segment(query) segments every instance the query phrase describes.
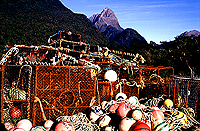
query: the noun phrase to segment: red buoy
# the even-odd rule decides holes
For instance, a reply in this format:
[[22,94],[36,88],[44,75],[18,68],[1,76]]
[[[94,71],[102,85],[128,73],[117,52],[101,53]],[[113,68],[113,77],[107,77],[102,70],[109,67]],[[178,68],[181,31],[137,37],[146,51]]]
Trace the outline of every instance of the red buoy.
[[15,118],[16,119],[20,117],[21,115],[21,110],[15,107],[11,107],[10,112],[9,112],[11,117]]
[[130,129],[130,131],[151,131],[150,127],[145,123],[140,121],[137,121]]

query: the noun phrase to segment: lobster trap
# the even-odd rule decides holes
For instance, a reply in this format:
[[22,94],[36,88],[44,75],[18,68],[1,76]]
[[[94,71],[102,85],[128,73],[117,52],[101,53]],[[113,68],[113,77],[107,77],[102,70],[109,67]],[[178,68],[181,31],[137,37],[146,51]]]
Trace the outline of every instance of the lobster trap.
[[[96,74],[94,73],[96,69],[91,67],[75,66],[58,66],[34,65],[30,66],[26,65],[8,65],[6,66],[2,66],[1,71],[1,122],[11,121],[14,123],[21,119],[30,119],[33,123],[33,125],[41,125],[44,120],[50,119],[54,119],[60,116],[65,115],[71,115],[76,114],[80,112],[85,112],[90,105],[92,99],[96,98],[96,101],[94,104],[100,104],[97,102],[107,101],[112,100],[115,95],[120,92],[126,93],[128,97],[133,95],[138,96],[137,87],[132,87],[125,84],[120,85],[116,82],[108,82],[98,81]],[[15,107],[14,114],[15,112],[16,116],[11,115],[12,107]],[[110,89],[111,85],[112,83],[112,90]],[[97,101],[97,97],[99,100],[101,101]],[[16,114],[18,110],[19,114]],[[113,93],[111,96],[111,91]]]
[[173,99],[174,107],[192,107],[194,109],[195,113],[199,112],[200,109],[199,98],[198,96],[200,96],[200,80],[199,78],[185,77],[177,76],[173,75],[171,81],[170,93]]
[[16,124],[17,121],[21,119],[30,119],[31,115],[31,100],[32,74],[32,67],[27,65],[23,66],[11,65],[9,66],[1,66],[1,92],[1,121],[8,122],[6,121],[12,122]]
[[[93,72],[95,69],[88,67],[56,66],[25,66],[9,65],[7,66],[2,66],[1,73],[1,122],[14,121],[14,123],[19,120],[24,118],[32,120],[34,125],[41,124],[42,121],[46,119],[53,119],[61,115],[67,115],[71,114],[85,111],[89,105],[91,100],[96,94],[96,77]],[[13,107],[15,107],[13,112],[13,116],[11,111]]]
[[158,96],[164,94],[166,95],[170,95],[170,75],[174,75],[174,69],[173,67],[169,67],[157,66],[159,67],[149,66],[141,65],[138,70],[135,74],[134,76],[134,80],[141,84],[141,87],[139,93],[140,98],[147,97],[160,97]]

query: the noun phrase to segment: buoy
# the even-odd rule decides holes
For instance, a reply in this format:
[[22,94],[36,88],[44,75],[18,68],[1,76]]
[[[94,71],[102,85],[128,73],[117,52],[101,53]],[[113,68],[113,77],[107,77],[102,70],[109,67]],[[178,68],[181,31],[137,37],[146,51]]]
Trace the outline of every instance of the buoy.
[[9,112],[11,117],[15,118],[16,119],[20,117],[21,115],[21,110],[15,107],[11,107],[10,112]]
[[108,113],[116,113],[119,106],[119,104],[114,104],[110,106],[108,110]]
[[142,112],[141,111],[136,109],[136,110],[133,111],[132,114],[133,119],[138,120],[140,120],[143,116]]
[[118,93],[115,97],[116,102],[117,101],[122,100],[126,100],[127,99],[127,95],[124,93]]
[[121,102],[117,110],[117,114],[122,118],[126,117],[129,112],[131,109],[131,107],[128,107],[126,103],[122,102],[122,104]]
[[166,109],[163,105],[160,109],[163,113],[167,110]]
[[55,130],[56,131],[75,131],[74,127],[73,126],[70,122],[66,121],[62,121],[56,125]]
[[131,126],[130,131],[151,131],[150,127],[145,123],[140,121],[137,121],[136,123]]
[[104,115],[101,119],[100,117],[99,125],[100,127],[104,127],[108,126],[111,120],[111,119],[108,115]]
[[107,73],[104,74],[104,78],[110,81],[111,82],[113,82],[117,80],[117,73],[113,70],[109,70],[105,72]]
[[92,110],[89,115],[89,117],[92,123],[95,123],[98,119],[100,116],[101,115],[94,113]]
[[158,107],[154,106],[152,106],[151,109],[154,110],[160,110]]
[[105,101],[104,100],[101,104],[101,106],[102,110],[106,110],[110,105],[109,106],[109,102]]
[[163,104],[164,106],[170,109],[173,107],[173,101],[170,99],[166,99]]
[[51,130],[50,129],[54,122],[51,120],[47,120],[46,122],[45,120],[44,126],[47,130]]
[[137,97],[135,96],[131,96],[128,100],[129,103],[134,106],[138,105],[139,102]]
[[164,122],[162,122],[156,126],[153,130],[154,131],[169,131],[169,127],[167,123],[163,121]]
[[164,115],[162,111],[160,110],[155,110],[151,112],[152,116],[153,116],[154,120],[163,120],[164,122]]
[[152,129],[155,129],[159,124],[165,122],[163,120],[159,120],[153,121],[152,119],[151,125]]
[[20,120],[17,124],[17,127],[15,128],[21,128],[25,130],[26,131],[30,131],[31,127],[32,129],[32,124],[30,120],[26,119],[24,119]]
[[10,122],[5,122],[4,125],[7,131],[8,131],[13,128],[14,128],[14,124]]
[[119,126],[119,130],[122,131],[129,131],[130,127],[136,122],[136,120],[126,117],[120,121]]
[[105,131],[113,131],[111,126],[107,126],[106,128],[105,126]]
[[139,104],[138,108],[141,109],[145,108],[147,107],[143,104]]
[[91,106],[91,111],[89,115],[89,117],[92,123],[95,123],[100,116],[102,113],[103,115],[103,112],[99,106],[93,106],[92,108]]
[[186,125],[187,123],[187,117],[183,112],[179,111],[178,111],[176,112],[175,112],[173,116],[179,119],[180,119],[181,124]]
[[44,128],[46,127],[40,126],[34,126],[36,127],[32,127],[30,131],[48,131]]

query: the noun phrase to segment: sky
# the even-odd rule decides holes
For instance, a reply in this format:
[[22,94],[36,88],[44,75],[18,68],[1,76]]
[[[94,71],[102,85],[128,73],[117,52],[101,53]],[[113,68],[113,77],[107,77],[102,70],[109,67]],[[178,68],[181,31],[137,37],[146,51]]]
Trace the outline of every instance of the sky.
[[132,28],[138,31],[148,42],[153,41],[158,44],[162,41],[169,41],[174,40],[174,36],[175,37],[186,31],[196,30],[200,31],[200,0],[60,0],[66,7],[75,13],[82,14],[86,15],[88,18],[94,14],[101,13],[101,11],[107,7],[111,9],[115,14],[122,28],[126,29],[127,28]]

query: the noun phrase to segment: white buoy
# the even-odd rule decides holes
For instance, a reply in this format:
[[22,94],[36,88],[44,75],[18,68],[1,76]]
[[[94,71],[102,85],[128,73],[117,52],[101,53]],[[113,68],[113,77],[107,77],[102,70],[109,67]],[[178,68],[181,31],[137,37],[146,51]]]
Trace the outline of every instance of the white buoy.
[[117,80],[117,73],[113,70],[109,70],[104,74],[104,78],[110,81],[111,82],[113,82]]

